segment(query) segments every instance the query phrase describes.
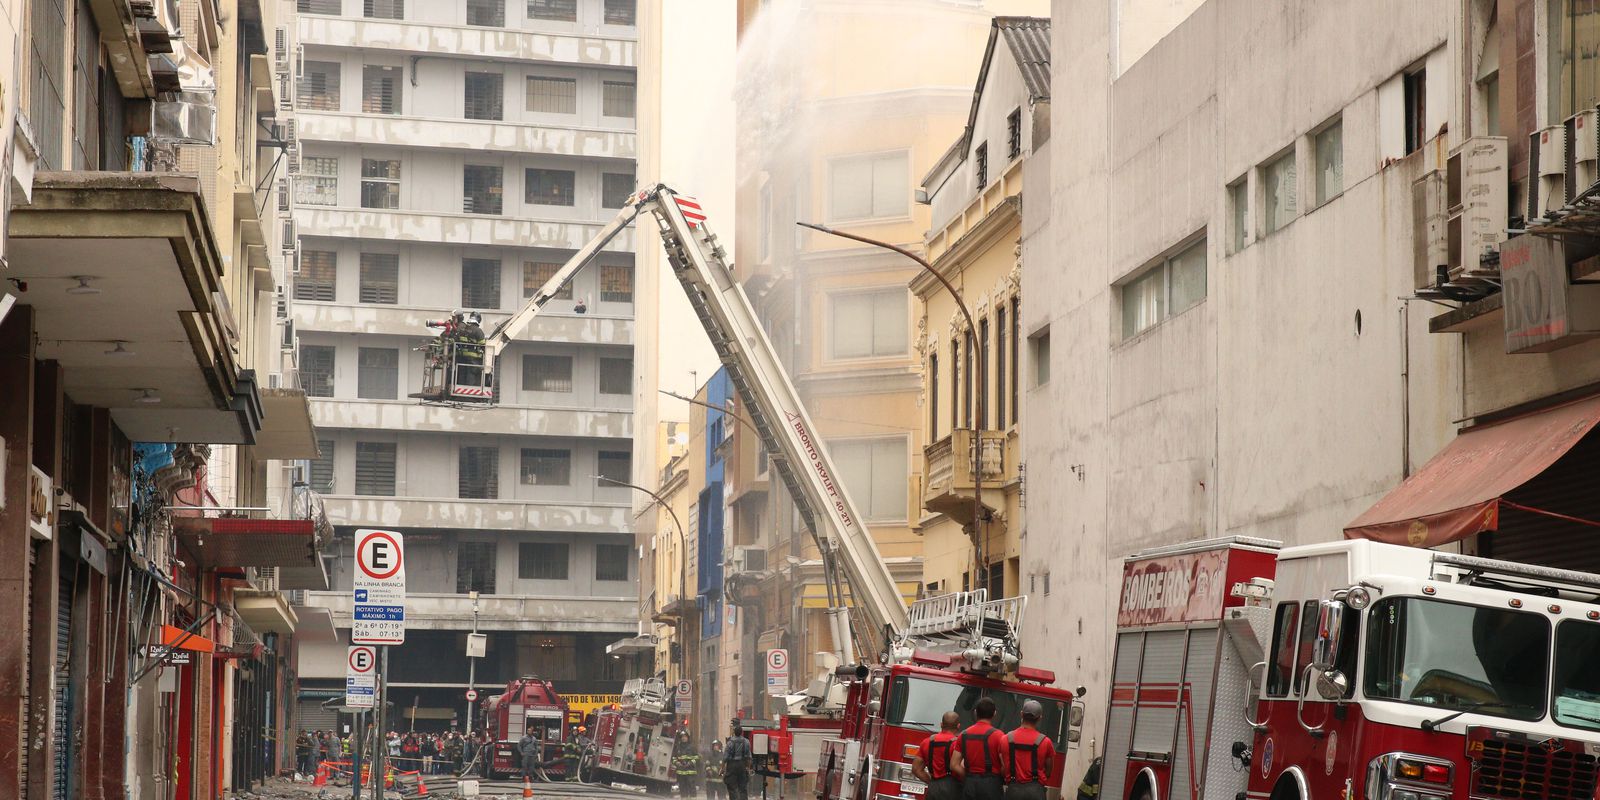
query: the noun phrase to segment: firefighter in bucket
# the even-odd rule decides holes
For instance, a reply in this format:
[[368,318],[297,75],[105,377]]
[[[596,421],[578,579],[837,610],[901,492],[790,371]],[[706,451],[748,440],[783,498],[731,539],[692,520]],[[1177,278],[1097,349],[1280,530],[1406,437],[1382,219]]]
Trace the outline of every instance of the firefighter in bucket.
[[485,373],[485,335],[480,311],[456,310],[446,319],[425,321],[426,327],[439,330],[437,337],[424,348],[430,371],[437,370],[445,376],[439,388],[441,396],[437,399],[449,399],[451,387],[457,386],[486,388]]

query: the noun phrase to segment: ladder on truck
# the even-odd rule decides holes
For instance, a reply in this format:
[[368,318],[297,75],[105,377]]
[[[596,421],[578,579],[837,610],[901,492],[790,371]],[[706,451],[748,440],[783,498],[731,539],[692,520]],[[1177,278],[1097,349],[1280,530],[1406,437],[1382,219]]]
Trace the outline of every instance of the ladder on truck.
[[[497,402],[492,375],[502,351],[528,328],[545,304],[631,223],[643,215],[656,223],[669,264],[727,371],[748,418],[822,552],[824,564],[842,567],[857,611],[863,614],[872,630],[862,640],[887,652],[908,626],[907,610],[898,588],[851,499],[837,478],[839,474],[733,271],[725,251],[705,223],[706,217],[698,203],[661,184],[635,192],[622,210],[552,276],[517,312],[485,338],[484,368],[473,386],[441,386],[445,397],[478,398],[487,406]],[[851,653],[851,629],[841,589],[830,609],[835,641],[844,653]],[[458,371],[448,368],[443,374],[454,377]]]
[[1020,664],[1020,630],[1026,605],[1026,596],[988,600],[986,589],[922,598],[911,605],[907,628],[897,644],[897,655],[904,656],[918,651],[936,653],[950,657],[955,665],[967,671],[1013,673]]

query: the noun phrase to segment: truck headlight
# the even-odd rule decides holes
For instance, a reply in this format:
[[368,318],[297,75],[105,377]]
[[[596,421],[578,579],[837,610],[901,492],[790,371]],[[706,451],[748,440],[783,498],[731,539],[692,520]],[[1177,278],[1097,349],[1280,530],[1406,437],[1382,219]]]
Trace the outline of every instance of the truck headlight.
[[1453,765],[1441,759],[1404,753],[1388,753],[1375,758],[1369,763],[1367,797],[1373,800],[1448,800],[1453,782]]

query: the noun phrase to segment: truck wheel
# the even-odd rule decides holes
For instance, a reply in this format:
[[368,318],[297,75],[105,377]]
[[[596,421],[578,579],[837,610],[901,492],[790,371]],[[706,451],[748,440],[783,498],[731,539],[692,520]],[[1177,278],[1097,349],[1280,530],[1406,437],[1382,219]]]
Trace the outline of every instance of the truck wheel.
[[1129,796],[1130,800],[1154,800],[1154,793],[1152,788],[1147,779],[1142,776],[1136,781],[1133,791]]
[[1277,782],[1269,800],[1302,800],[1299,785],[1289,773],[1284,773]]

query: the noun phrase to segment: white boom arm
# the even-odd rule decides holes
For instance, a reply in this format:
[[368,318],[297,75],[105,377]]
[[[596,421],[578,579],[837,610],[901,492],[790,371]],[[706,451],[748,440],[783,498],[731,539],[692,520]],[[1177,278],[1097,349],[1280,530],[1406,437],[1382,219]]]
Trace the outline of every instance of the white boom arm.
[[876,629],[865,640],[887,644],[907,631],[908,614],[899,590],[855,506],[836,476],[837,472],[798,395],[714,235],[707,228],[698,205],[661,184],[635,193],[626,207],[529,299],[523,307],[488,337],[488,364],[492,364],[506,345],[524,331],[548,301],[628,224],[646,212],[657,222],[668,260],[741,398],[744,409],[820,547],[831,548],[844,570],[855,602]]

